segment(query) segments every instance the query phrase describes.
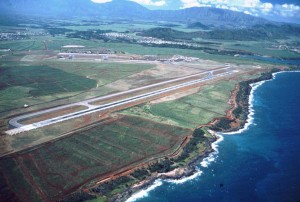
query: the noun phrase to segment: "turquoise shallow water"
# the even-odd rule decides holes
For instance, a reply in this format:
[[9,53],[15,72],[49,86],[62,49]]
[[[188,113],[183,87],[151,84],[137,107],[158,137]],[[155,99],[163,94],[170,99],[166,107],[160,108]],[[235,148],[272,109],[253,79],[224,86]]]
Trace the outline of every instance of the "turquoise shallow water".
[[300,134],[299,130],[300,124],[300,73],[281,73],[276,75],[275,79],[266,82],[255,90],[253,94],[253,108],[254,112],[253,119],[247,130],[235,135],[223,135],[224,140],[218,143],[218,152],[208,158],[198,166],[200,171],[192,179],[188,179],[181,181],[157,181],[155,189],[151,189],[138,194],[141,198],[135,199],[135,201],[153,201],[157,202],[162,201],[268,201],[283,201],[300,202]]

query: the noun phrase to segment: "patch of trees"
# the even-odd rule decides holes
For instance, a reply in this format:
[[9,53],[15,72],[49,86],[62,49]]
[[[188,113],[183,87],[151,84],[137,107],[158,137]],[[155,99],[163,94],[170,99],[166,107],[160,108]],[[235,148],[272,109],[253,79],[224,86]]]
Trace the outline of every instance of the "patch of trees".
[[270,40],[273,39],[286,38],[287,34],[293,34],[291,33],[286,33],[278,32],[278,29],[282,29],[278,27],[277,26],[277,31],[267,28],[269,27],[263,27],[266,25],[262,25],[259,27],[255,27],[247,29],[237,29],[215,30],[211,32],[205,33],[203,33],[203,38],[215,39],[224,40],[246,41]]
[[[259,82],[260,81],[272,79],[272,74],[281,70],[275,68],[270,71],[271,72],[262,73],[260,77],[246,81],[240,82],[239,85],[239,90],[236,97],[236,101],[238,105],[238,106],[233,112],[236,118],[245,123],[247,119],[249,104],[249,96],[251,92],[251,88],[250,84]],[[230,129],[230,124],[231,124],[233,120],[229,120],[224,117],[220,119],[218,123],[211,127],[212,130],[218,131],[222,131]]]
[[134,171],[131,175],[132,176],[137,179],[142,180],[146,178],[146,176],[150,175],[149,174],[148,170],[144,168],[140,169],[138,169]]
[[222,40],[255,41],[262,40],[279,39],[283,39],[289,36],[298,36],[300,33],[300,26],[294,25],[282,25],[265,24],[261,25],[257,25],[250,28],[238,29],[218,29],[210,31],[185,32],[179,31],[169,28],[154,28],[143,31],[139,35],[143,36],[152,37],[168,40],[175,40],[177,39],[190,40],[193,38],[198,38],[209,39]]
[[96,199],[96,196],[92,195],[82,191],[77,191],[79,192],[76,192],[68,196],[64,199],[63,200],[59,200],[59,202],[82,202],[84,201]]
[[191,46],[183,44],[166,44],[162,43],[164,44],[141,44],[144,46],[156,47],[165,48],[169,48],[184,49],[197,50],[201,50],[209,52],[209,51],[214,52],[218,52],[218,50],[206,47],[199,47]]
[[280,71],[280,69],[275,69],[275,68],[269,72],[265,72],[261,74],[261,76],[255,79],[252,79],[247,81],[243,81],[239,83],[240,88],[238,94],[237,92],[236,101],[238,105],[238,106],[233,112],[233,113],[235,116],[237,118],[243,121],[246,121],[248,113],[249,101],[249,96],[252,88],[251,88],[250,84],[259,82],[260,81],[272,79],[272,74],[276,72]]
[[221,118],[216,124],[210,127],[212,130],[216,131],[220,131],[229,130],[231,128],[230,124],[234,121],[226,118]]
[[[240,50],[220,50],[207,47],[201,47],[191,46],[183,44],[141,44],[144,46],[156,47],[165,48],[169,48],[184,49],[197,50],[201,50],[207,53],[211,54],[224,55],[228,55],[232,56],[237,54],[246,55],[254,55],[252,54],[254,53]],[[209,43],[208,41],[207,43]]]
[[67,37],[70,38],[77,38],[89,40],[92,39],[109,40],[108,38],[100,34],[102,34],[112,32],[112,30],[89,30],[87,31],[75,31],[77,32],[67,34]]
[[195,22],[195,23],[190,24],[186,27],[192,29],[198,29],[199,28],[205,30],[209,30],[210,29],[209,26],[207,26],[199,22]]
[[151,164],[148,168],[150,172],[156,172],[161,173],[168,172],[172,170],[171,168],[172,164],[173,164],[175,163],[170,160],[171,159],[166,158],[165,160]]
[[177,27],[181,26],[177,24],[167,23],[165,24],[161,24],[161,26],[168,27]]
[[190,156],[190,152],[191,153],[197,149],[197,145],[202,141],[203,141],[204,137],[204,132],[200,127],[193,132],[193,137],[191,139],[183,149],[183,150],[180,156],[176,159],[174,159],[175,162],[179,162],[184,160],[188,158]]
[[115,189],[120,186],[125,185],[130,181],[133,180],[130,177],[126,176],[122,176],[118,178],[117,179],[106,182],[96,187],[91,189],[92,192],[97,193],[102,195],[106,195],[113,191]]
[[300,65],[296,65],[298,66],[290,66],[288,70],[291,71],[300,71]]
[[173,40],[180,39],[191,40],[193,37],[195,32],[191,33],[184,32],[175,30],[170,28],[164,28],[159,27],[155,28],[152,28],[144,31],[136,35],[138,35],[146,37],[152,37],[167,40]]
[[49,27],[44,28],[46,29],[51,36],[55,37],[57,35],[64,35],[69,32],[71,32],[74,30],[63,28],[59,28]]
[[135,39],[119,37],[109,37],[101,34],[103,34],[113,32],[112,30],[89,30],[87,31],[76,31],[75,33],[71,33],[67,34],[67,37],[70,38],[78,38],[82,39],[89,40],[93,39],[102,40],[105,42],[113,41],[114,42],[120,42],[135,43],[136,41]]

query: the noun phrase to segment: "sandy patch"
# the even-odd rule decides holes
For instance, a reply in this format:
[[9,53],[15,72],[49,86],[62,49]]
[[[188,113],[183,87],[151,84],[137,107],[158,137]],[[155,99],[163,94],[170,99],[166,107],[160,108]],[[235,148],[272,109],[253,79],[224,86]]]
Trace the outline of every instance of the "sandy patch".
[[196,87],[198,88],[193,88],[182,92],[176,93],[172,95],[161,98],[150,102],[152,104],[157,104],[163,102],[171,101],[179,99],[183,97],[198,93],[200,89],[200,87]]

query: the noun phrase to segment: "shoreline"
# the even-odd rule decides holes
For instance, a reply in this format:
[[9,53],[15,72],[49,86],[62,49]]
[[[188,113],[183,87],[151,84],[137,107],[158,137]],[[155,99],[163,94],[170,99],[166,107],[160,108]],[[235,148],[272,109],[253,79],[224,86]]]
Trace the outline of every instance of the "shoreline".
[[253,123],[255,111],[253,108],[254,96],[255,91],[261,86],[265,83],[273,80],[276,79],[276,75],[283,73],[300,73],[300,71],[291,71],[283,70],[281,71],[272,73],[272,78],[270,79],[259,81],[250,84],[251,88],[251,89],[248,100],[248,113],[247,118],[243,126],[241,125],[240,127],[236,128],[236,132],[235,130],[226,132],[219,132],[218,134],[230,135],[234,135],[239,134],[248,130],[250,125]]
[[164,173],[157,173],[153,174],[144,180],[133,185],[129,188],[115,197],[113,197],[110,201],[122,202],[120,201],[132,202],[140,198],[146,197],[149,191],[151,191],[157,187],[162,185],[164,181],[177,184],[180,184],[195,178],[201,175],[202,173],[196,166],[202,159],[202,161],[207,158],[211,158],[212,155],[218,151],[214,150],[219,146],[215,145],[219,139],[223,140],[222,137],[216,134],[217,135],[211,135],[215,138],[209,140],[210,145],[204,152],[202,155],[198,156],[186,165],[182,167],[176,168],[168,172]]
[[202,175],[203,171],[198,168],[197,165],[204,167],[208,167],[210,163],[214,161],[219,151],[218,152],[219,143],[223,141],[224,137],[216,132],[210,131],[214,137],[214,141],[210,141],[210,149],[207,149],[204,154],[197,157],[185,166],[181,167],[165,173],[160,173],[154,176],[151,176],[147,179],[141,182],[135,184],[127,190],[122,193],[118,194],[118,196],[109,201],[119,202],[124,201],[129,202],[133,202],[137,200],[142,198],[147,197],[149,192],[162,185],[164,182],[177,184],[181,184],[194,179]]
[[[247,130],[253,122],[253,116],[255,112],[253,109],[254,95],[255,90],[260,86],[266,82],[275,79],[277,74],[288,72],[300,72],[298,69],[286,68],[279,69],[275,69],[267,72],[262,72],[260,76],[256,78],[243,81],[239,81],[236,85],[237,86],[230,95],[228,104],[230,104],[230,98],[233,107],[227,110],[225,116],[216,118],[208,125],[201,125],[194,131],[193,136],[196,130],[200,129],[207,135],[202,142],[196,142],[197,145],[204,145],[204,150],[195,150],[198,146],[192,150],[187,150],[191,156],[185,157],[176,163],[181,163],[175,166],[168,171],[163,173],[158,170],[154,171],[150,171],[147,167],[149,173],[135,182],[129,185],[124,184],[120,186],[126,186],[125,189],[108,197],[104,195],[100,195],[88,189],[84,190],[83,194],[93,198],[97,196],[101,198],[105,201],[125,201],[130,202],[135,201],[141,198],[147,197],[149,192],[160,186],[164,183],[168,183],[181,184],[194,179],[202,175],[201,167],[204,168],[208,167],[210,163],[214,162],[218,156],[219,150],[218,152],[219,143],[224,140],[224,135],[228,135],[239,134]],[[224,121],[225,119],[225,126],[214,128],[218,123]],[[177,162],[169,158],[161,162],[163,163],[167,161],[175,163]],[[186,152],[183,147],[181,152],[185,153]],[[144,169],[146,168],[140,167],[138,169]],[[230,117],[226,116],[230,113]],[[232,122],[239,124],[231,124]],[[120,178],[116,178],[116,182]],[[115,181],[113,180],[110,182],[114,183]],[[237,92],[234,91],[238,88]]]
[[166,173],[162,173],[158,176],[150,177],[151,179],[140,182],[138,186],[133,185],[128,191],[130,192],[130,196],[126,192],[120,194],[121,197],[116,198],[111,201],[121,201],[132,202],[138,199],[142,198],[147,197],[149,192],[162,185],[164,181],[177,184],[180,184],[193,179],[199,176],[201,176],[202,172],[197,166],[208,167],[209,164],[215,160],[215,156],[219,153],[218,149],[219,143],[224,140],[224,135],[231,135],[240,134],[245,131],[249,129],[249,126],[253,123],[255,111],[253,108],[254,100],[254,94],[257,89],[265,83],[272,80],[276,79],[276,75],[281,73],[285,73],[300,72],[300,71],[292,71],[280,70],[282,71],[272,73],[271,71],[272,78],[255,82],[249,84],[251,88],[250,94],[248,96],[247,119],[239,127],[231,129],[227,132],[223,132],[209,131],[216,139],[210,144],[211,151],[199,156],[186,166],[181,168],[177,168],[171,171]]

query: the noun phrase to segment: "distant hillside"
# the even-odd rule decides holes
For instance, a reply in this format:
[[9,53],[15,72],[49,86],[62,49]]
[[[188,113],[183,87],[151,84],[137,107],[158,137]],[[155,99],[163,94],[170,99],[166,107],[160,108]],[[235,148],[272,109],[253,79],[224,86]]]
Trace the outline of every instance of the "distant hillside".
[[185,39],[187,40],[195,38],[226,40],[253,41],[263,40],[278,39],[283,39],[289,36],[299,36],[300,32],[300,26],[294,25],[290,25],[286,24],[282,25],[264,24],[266,25],[256,25],[251,28],[237,29],[218,29],[210,31],[185,32],[178,31],[170,28],[153,28],[140,33],[141,36],[153,37],[168,40],[177,40],[175,39],[181,40]]
[[191,33],[187,32],[178,31],[171,28],[153,28],[144,31],[138,34],[138,35],[148,37],[152,37],[166,40],[185,39],[190,39],[198,37],[200,32],[195,32]]
[[256,17],[239,12],[235,12],[233,11],[214,8],[204,7],[193,7],[195,8],[190,8],[178,10],[170,11],[153,11],[154,15],[153,16],[158,20],[175,21],[189,24],[197,22],[201,22],[205,25],[214,26],[218,27],[223,26],[239,28],[244,27],[250,27],[257,24],[264,24],[269,22],[264,19]]
[[141,14],[146,14],[149,10],[138,4],[131,1],[121,0],[115,0],[111,2],[102,4],[93,3],[92,1],[88,0],[6,0],[4,1],[0,1],[0,10],[8,14],[36,15],[58,17],[86,16],[116,17],[120,17],[124,16],[125,18],[132,17],[137,17]]
[[199,22],[195,22],[195,23],[190,24],[186,27],[192,29],[199,29],[208,30],[209,28],[209,26],[207,26]]
[[267,23],[267,20],[255,17],[238,12],[213,8],[192,8],[177,10],[149,10],[142,6],[134,2],[125,0],[114,0],[110,2],[102,4],[98,4],[94,3],[89,0],[13,0],[7,0],[3,1],[0,1],[0,13],[8,15],[14,15],[18,14],[25,15],[38,15],[56,17],[88,16],[92,16],[111,19],[116,18],[128,19],[160,21],[179,22],[187,24],[197,23],[201,22],[204,26],[211,25],[217,26],[246,27],[252,26],[258,24],[262,24]]

